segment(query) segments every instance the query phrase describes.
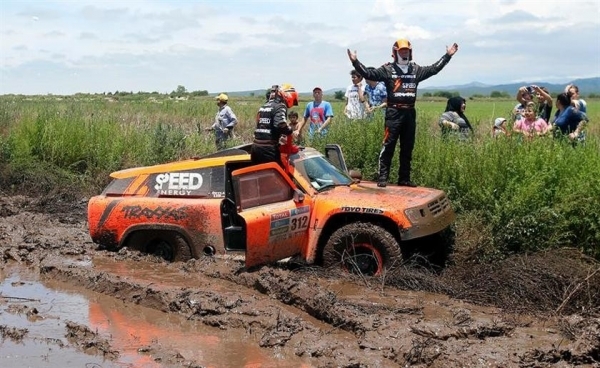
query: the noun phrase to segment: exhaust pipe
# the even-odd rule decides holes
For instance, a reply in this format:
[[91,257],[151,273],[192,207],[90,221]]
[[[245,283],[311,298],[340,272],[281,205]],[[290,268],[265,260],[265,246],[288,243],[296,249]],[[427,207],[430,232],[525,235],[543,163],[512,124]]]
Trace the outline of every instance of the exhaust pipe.
[[214,247],[212,246],[206,246],[203,250],[204,255],[208,256],[212,256],[215,255],[216,251]]

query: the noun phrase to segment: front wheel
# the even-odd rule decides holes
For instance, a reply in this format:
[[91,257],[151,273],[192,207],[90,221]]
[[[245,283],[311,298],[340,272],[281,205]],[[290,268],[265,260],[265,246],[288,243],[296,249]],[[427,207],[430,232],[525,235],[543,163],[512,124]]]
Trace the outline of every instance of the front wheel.
[[402,255],[399,244],[396,239],[390,232],[375,224],[355,222],[344,226],[335,231],[328,240],[323,250],[323,266],[328,267],[339,265],[349,272],[371,276],[377,276],[383,274],[384,271],[399,265],[402,260]]

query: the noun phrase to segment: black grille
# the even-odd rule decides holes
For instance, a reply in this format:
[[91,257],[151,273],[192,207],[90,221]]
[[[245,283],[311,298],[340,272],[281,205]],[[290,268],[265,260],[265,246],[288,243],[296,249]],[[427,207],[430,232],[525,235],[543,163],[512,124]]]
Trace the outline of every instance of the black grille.
[[428,208],[431,213],[434,217],[439,215],[447,211],[450,207],[450,203],[447,197],[445,196],[444,196],[428,204]]

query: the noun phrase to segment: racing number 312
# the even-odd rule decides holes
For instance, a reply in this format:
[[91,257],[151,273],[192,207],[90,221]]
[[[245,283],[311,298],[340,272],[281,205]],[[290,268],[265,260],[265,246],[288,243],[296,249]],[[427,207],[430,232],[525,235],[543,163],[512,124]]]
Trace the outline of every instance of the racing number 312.
[[308,216],[302,216],[300,217],[292,218],[291,221],[290,231],[300,230],[308,227]]

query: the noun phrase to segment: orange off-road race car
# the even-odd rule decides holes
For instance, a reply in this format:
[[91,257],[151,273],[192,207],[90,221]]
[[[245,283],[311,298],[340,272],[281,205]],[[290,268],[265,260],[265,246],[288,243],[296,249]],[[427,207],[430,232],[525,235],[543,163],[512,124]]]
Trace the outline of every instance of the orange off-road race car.
[[251,267],[292,257],[297,260],[329,266],[337,264],[348,270],[369,275],[377,275],[403,261],[404,251],[417,241],[442,255],[447,255],[449,245],[440,236],[450,228],[456,216],[444,191],[422,187],[411,188],[391,185],[379,189],[375,183],[357,180],[349,175],[340,146],[327,145],[325,155],[312,148],[304,148],[297,153],[284,158],[284,168],[274,163],[255,165],[250,160],[251,145],[242,145],[202,157],[152,166],[127,169],[112,173],[113,180],[100,195],[91,198],[88,205],[89,230],[93,241],[108,249],[130,248],[154,254],[170,261],[182,261],[207,255],[221,256],[245,254],[246,267]]

